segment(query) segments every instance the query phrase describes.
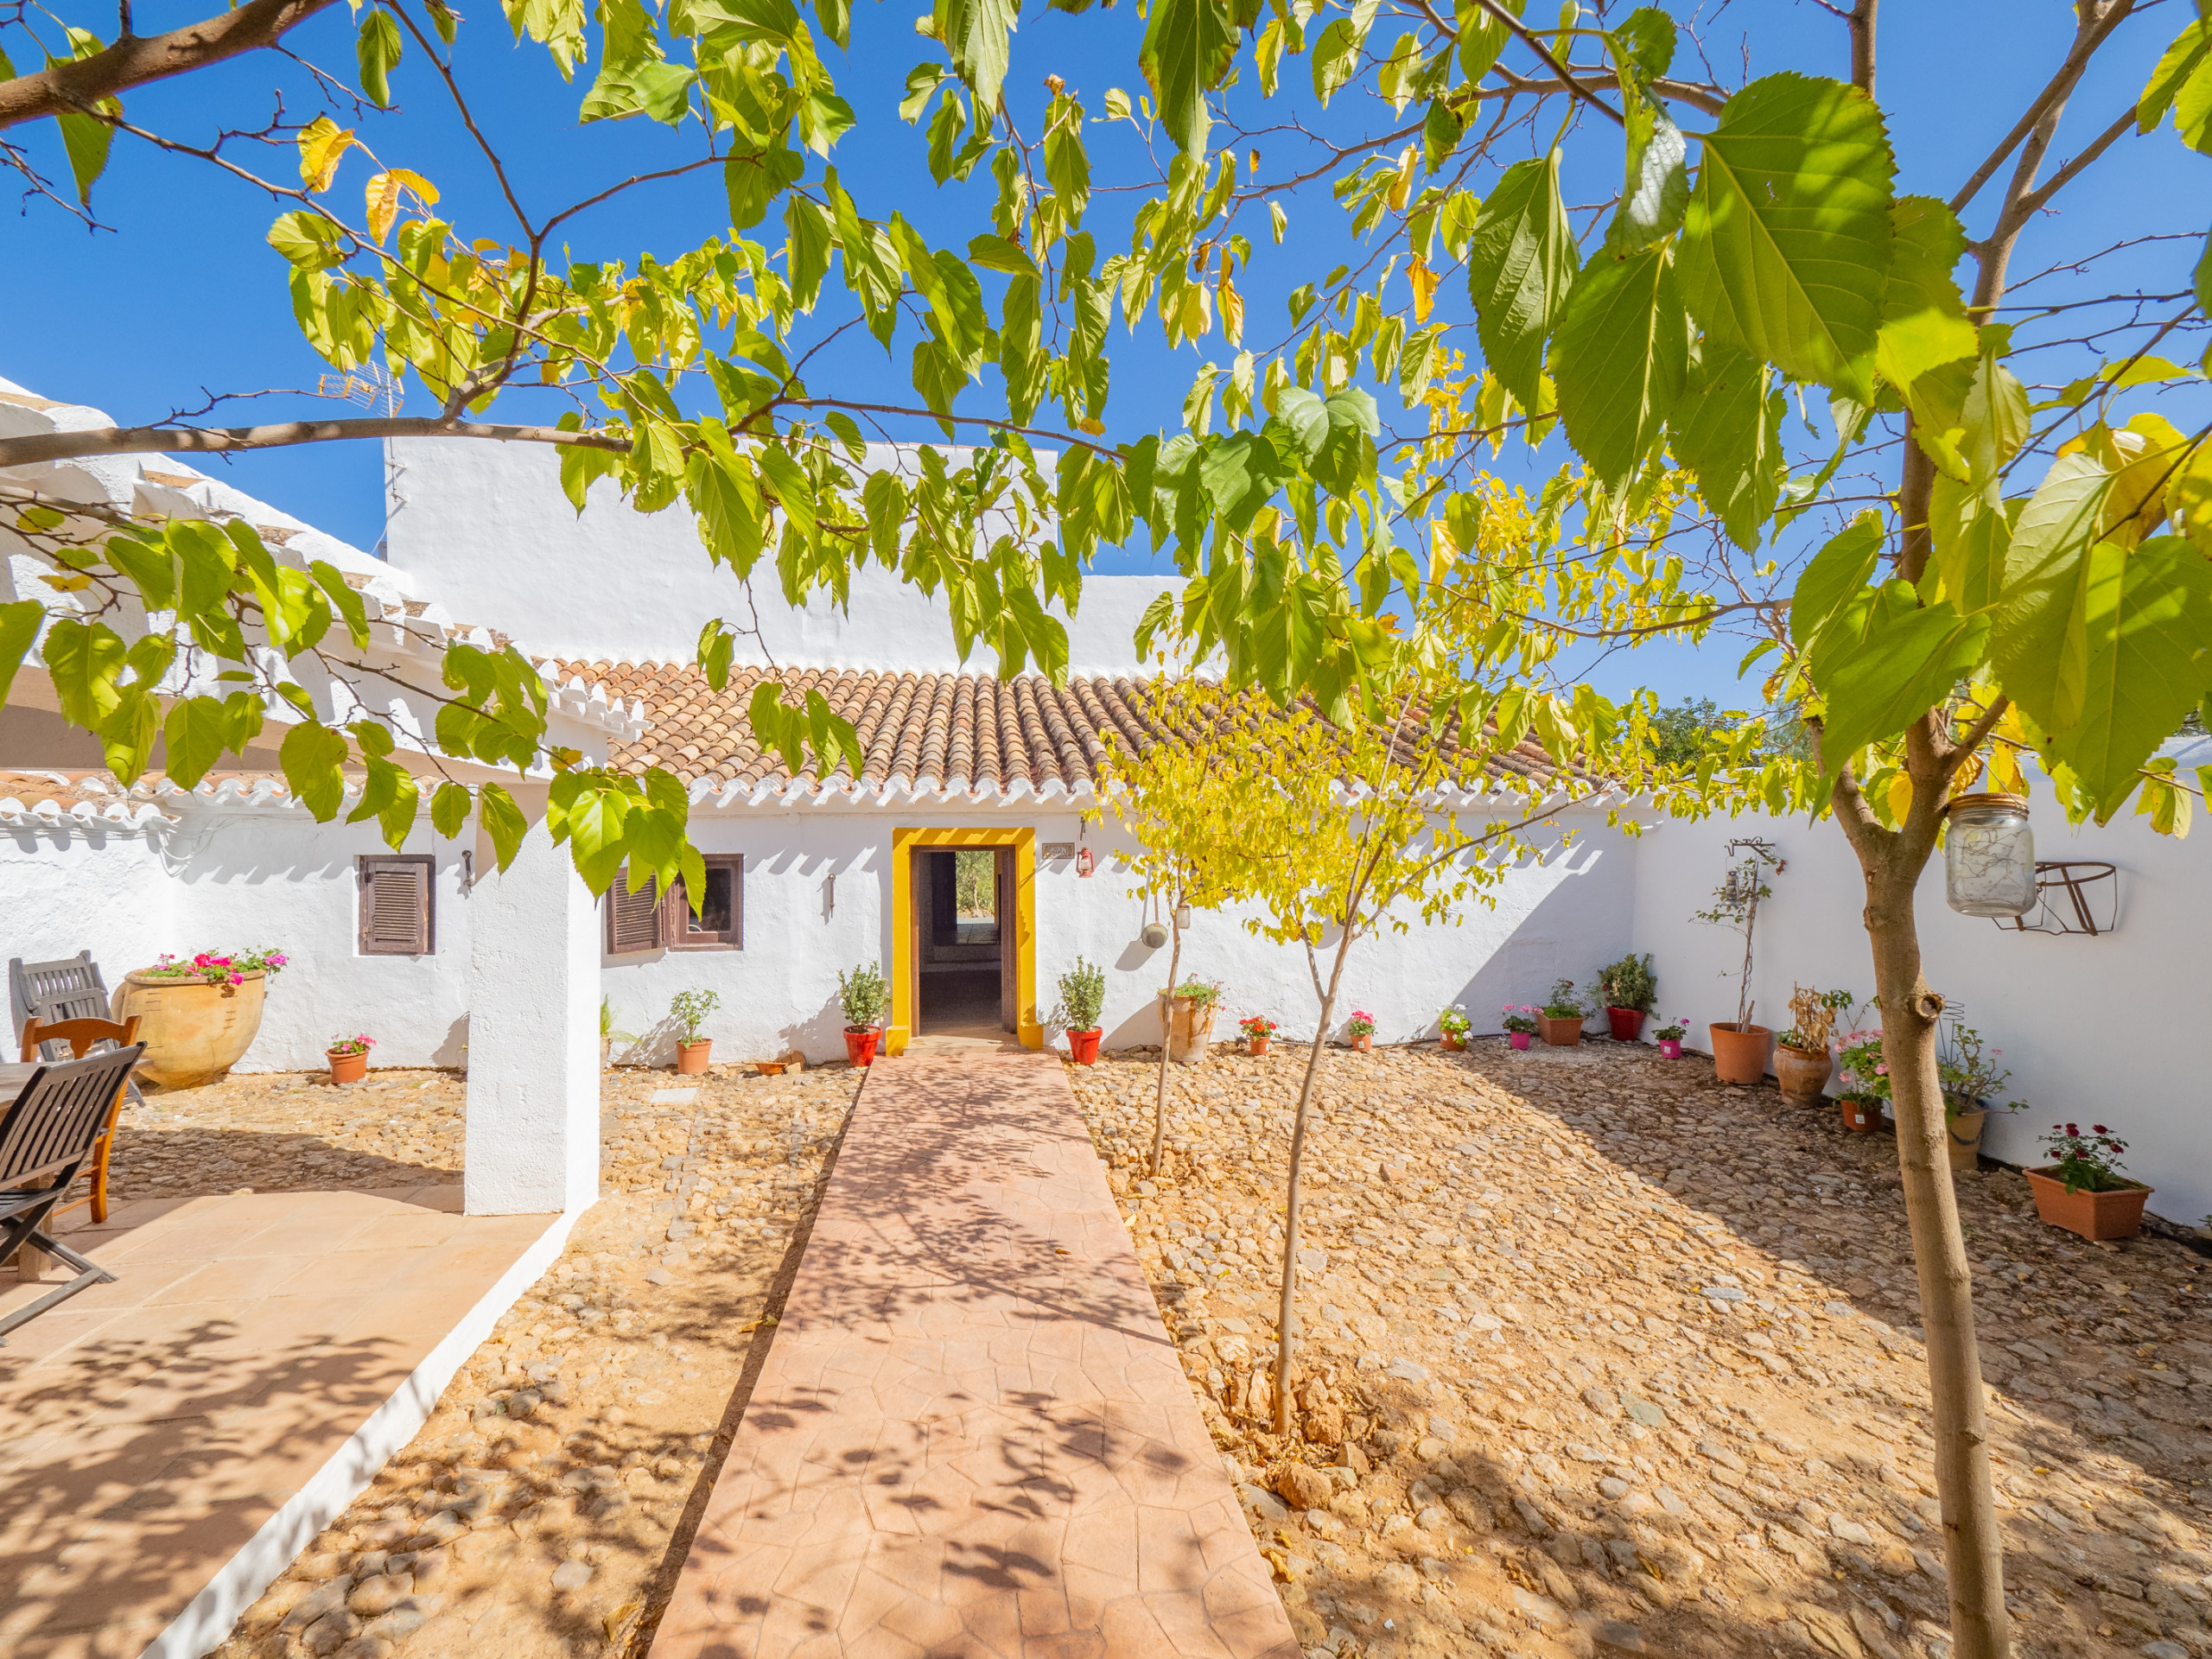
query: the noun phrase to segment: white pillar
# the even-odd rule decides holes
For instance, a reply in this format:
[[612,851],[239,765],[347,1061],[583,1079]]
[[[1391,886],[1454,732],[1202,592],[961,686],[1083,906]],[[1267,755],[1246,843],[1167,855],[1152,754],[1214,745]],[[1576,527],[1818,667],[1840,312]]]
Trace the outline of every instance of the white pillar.
[[599,1012],[601,957],[595,901],[575,871],[566,846],[556,846],[541,820],[533,822],[512,864],[502,874],[482,849],[478,852],[480,875],[469,898],[471,950],[466,1135],[466,1210],[472,1214],[543,1213],[584,1208],[598,1196],[600,1113]]

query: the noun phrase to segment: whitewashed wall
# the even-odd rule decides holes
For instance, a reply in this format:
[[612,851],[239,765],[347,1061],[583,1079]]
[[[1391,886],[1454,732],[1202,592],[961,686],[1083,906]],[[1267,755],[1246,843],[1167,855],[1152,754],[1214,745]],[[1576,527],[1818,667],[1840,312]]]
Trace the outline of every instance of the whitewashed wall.
[[[31,962],[73,957],[89,948],[112,988],[128,969],[150,963],[163,948],[175,949],[173,916],[181,889],[169,876],[162,861],[166,827],[156,822],[150,830],[65,823],[49,827],[11,826],[0,830],[0,915],[6,917],[0,956]],[[7,1058],[14,1058],[12,1020]]]
[[[2023,934],[1952,912],[1945,903],[1940,853],[1924,874],[1916,904],[1926,977],[2003,1056],[2012,1074],[2007,1097],[2026,1100],[2027,1110],[1989,1119],[1985,1146],[1992,1155],[2018,1165],[2044,1162],[2037,1138],[2057,1121],[2103,1122],[2130,1143],[2129,1173],[2157,1188],[2150,1210],[2188,1225],[2212,1212],[2212,1098],[2196,1019],[2212,938],[2212,851],[2202,835],[2183,842],[2152,835],[2139,819],[2069,830],[2043,791],[2033,816],[2039,858],[2109,861],[2120,868],[2119,927],[2097,938]],[[1733,836],[1764,836],[1789,861],[1758,917],[1753,985],[1758,1023],[1785,1027],[1792,982],[1872,994],[1872,957],[1862,919],[1865,890],[1854,855],[1838,825],[1758,817],[1662,823],[1640,842],[1635,904],[1635,948],[1655,954],[1662,1013],[1689,1016],[1699,1047],[1708,1021],[1733,1019],[1740,936],[1690,921],[1726,873],[1724,843]]]
[[[718,614],[734,624],[751,616],[734,575],[709,559],[688,509],[679,504],[653,515],[633,512],[609,480],[594,484],[579,516],[560,489],[557,454],[539,446],[460,443],[396,440],[388,447],[388,559],[460,622],[498,626],[533,652],[585,659],[691,661],[703,621]],[[854,576],[846,614],[822,601],[795,612],[782,605],[772,570],[753,586],[762,630],[781,665],[944,671],[960,665],[945,606],[874,567]],[[1078,616],[1069,623],[1072,673],[1124,672],[1135,659],[1131,636],[1153,598],[1181,584],[1163,577],[1092,577],[1085,582]],[[971,665],[994,672],[995,657],[982,650]],[[740,662],[760,660],[741,649]]]

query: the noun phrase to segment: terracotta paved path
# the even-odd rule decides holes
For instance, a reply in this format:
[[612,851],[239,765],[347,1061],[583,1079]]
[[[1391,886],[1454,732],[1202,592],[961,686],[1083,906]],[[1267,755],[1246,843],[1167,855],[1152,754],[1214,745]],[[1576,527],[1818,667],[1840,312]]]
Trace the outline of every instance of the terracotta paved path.
[[1131,1659],[1140,1655],[1298,1659],[1292,1630],[1185,1382],[1058,1061],[1046,1054],[907,1058],[878,1065],[859,1098],[784,1317],[652,1650],[652,1659],[817,1659],[926,1656]]

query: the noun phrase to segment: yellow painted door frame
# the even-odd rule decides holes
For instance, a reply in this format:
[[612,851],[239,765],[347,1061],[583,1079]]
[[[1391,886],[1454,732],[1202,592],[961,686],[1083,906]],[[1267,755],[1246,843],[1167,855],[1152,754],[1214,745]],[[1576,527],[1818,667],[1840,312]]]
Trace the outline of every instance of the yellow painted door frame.
[[1036,1005],[1036,849],[1034,828],[911,827],[893,829],[892,868],[892,1012],[886,1034],[887,1052],[894,1056],[903,1052],[914,1032],[918,1018],[915,949],[913,934],[912,852],[917,849],[948,849],[1011,847],[1014,851],[1014,925],[1015,929],[1015,999],[1018,1040],[1029,1048],[1042,1048],[1044,1039]]

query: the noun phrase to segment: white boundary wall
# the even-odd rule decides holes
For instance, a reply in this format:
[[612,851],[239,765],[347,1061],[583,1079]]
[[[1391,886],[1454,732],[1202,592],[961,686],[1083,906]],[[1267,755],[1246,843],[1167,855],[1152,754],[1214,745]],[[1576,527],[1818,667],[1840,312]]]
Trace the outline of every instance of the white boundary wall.
[[[2124,817],[2104,828],[2069,828],[2044,791],[2031,812],[2038,858],[2107,861],[2119,868],[2118,928],[2095,938],[2024,934],[1953,912],[1946,906],[1940,850],[1923,876],[1916,903],[1925,978],[1994,1046],[2013,1074],[2006,1097],[2026,1100],[2023,1112],[1988,1119],[1984,1149],[2005,1161],[2031,1166],[2045,1161],[2037,1138],[2057,1121],[2103,1122],[2129,1143],[2128,1172],[2158,1189],[2148,1208],[2171,1221],[2194,1226],[2212,1211],[2212,1084],[2207,1084],[2202,1039],[2186,1010],[2202,1002],[2199,982],[2212,961],[2212,848],[2153,835],[2144,820]],[[1690,1040],[1705,1048],[1708,1021],[1733,1019],[1740,935],[1689,920],[1725,875],[1728,838],[1757,836],[1771,841],[1789,863],[1759,910],[1752,985],[1758,1023],[1784,1029],[1793,982],[1873,995],[1872,956],[1862,918],[1866,892],[1855,856],[1838,824],[1759,817],[1656,824],[1641,839],[1636,885],[1634,949],[1653,953],[1660,982],[1660,1014],[1691,1017]]]

